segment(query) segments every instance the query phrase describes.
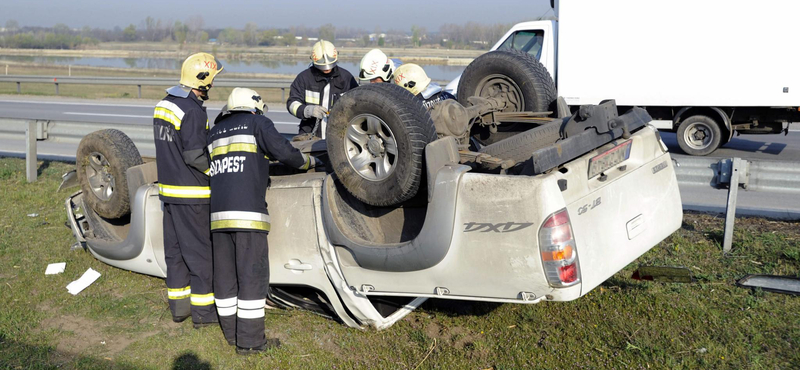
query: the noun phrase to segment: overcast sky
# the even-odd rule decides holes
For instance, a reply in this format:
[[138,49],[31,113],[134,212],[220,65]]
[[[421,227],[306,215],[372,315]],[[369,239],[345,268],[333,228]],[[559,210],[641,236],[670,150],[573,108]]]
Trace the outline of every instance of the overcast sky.
[[315,0],[287,0],[283,1],[261,0],[142,0],[129,1],[108,0],[0,0],[0,27],[5,26],[7,20],[15,20],[22,26],[52,26],[61,22],[73,28],[87,26],[111,29],[116,26],[124,27],[130,24],[138,26],[148,16],[165,21],[184,21],[192,16],[201,15],[207,28],[243,27],[247,22],[254,22],[261,28],[285,28],[291,26],[317,27],[330,22],[336,27],[362,28],[372,32],[377,26],[384,30],[409,30],[413,24],[435,31],[444,23],[463,24],[472,21],[484,24],[511,23],[534,19],[541,16],[552,16],[548,0],[451,0],[447,1],[425,0],[384,1],[344,0],[337,1]]

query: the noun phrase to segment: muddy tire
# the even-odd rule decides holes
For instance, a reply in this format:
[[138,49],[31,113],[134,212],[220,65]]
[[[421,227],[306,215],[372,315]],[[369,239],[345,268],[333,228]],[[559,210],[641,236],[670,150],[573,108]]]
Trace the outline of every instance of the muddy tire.
[[327,129],[328,154],[334,171],[345,188],[355,197],[365,203],[376,206],[386,206],[398,204],[412,198],[418,191],[423,178],[424,168],[424,146],[438,138],[430,115],[420,100],[401,87],[393,84],[370,84],[359,87],[344,94],[332,109]]
[[127,169],[143,163],[140,153],[132,141],[123,132],[113,129],[107,129],[94,132],[84,137],[79,144],[76,156],[76,162],[77,172],[86,205],[102,217],[110,219],[120,218],[130,213],[130,202],[126,174]]
[[519,163],[529,159],[535,151],[551,145],[557,142],[560,138],[561,119],[529,130],[499,141],[487,146],[481,147],[480,152],[499,158],[506,160],[512,160]]
[[[550,74],[544,66],[530,54],[517,50],[497,50],[485,54],[477,58],[467,66],[460,80],[457,94],[459,103],[465,106],[471,106],[467,99],[472,96],[493,97],[501,93],[506,94],[509,105],[504,111],[509,112],[521,112],[525,111],[540,112],[554,109],[557,96],[556,88]],[[497,132],[491,133],[486,127],[473,127],[472,135],[482,143],[488,145],[499,141],[531,128],[530,123],[500,125]]]

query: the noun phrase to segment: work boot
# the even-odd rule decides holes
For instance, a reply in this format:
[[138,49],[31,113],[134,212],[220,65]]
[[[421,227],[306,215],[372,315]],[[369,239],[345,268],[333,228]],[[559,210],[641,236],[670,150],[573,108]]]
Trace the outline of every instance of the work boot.
[[217,325],[220,323],[217,321],[212,321],[214,322],[195,323],[193,323],[193,328],[195,329],[199,329],[210,326]]
[[180,323],[184,321],[192,315],[187,315],[185,316],[176,317],[174,316],[172,317],[172,321],[176,323]]
[[261,353],[268,349],[271,349],[280,347],[280,341],[276,338],[267,338],[266,343],[260,346],[251,348],[237,347],[236,349],[236,353],[242,355],[249,355]]

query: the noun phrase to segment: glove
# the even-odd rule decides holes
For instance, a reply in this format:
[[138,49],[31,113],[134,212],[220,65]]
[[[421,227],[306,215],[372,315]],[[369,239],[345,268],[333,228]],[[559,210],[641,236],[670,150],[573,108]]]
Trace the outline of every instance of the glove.
[[303,112],[305,117],[314,117],[318,119],[324,119],[327,113],[325,109],[322,106],[318,105],[308,105],[304,108],[304,112]]
[[311,159],[311,166],[312,168],[316,168],[324,166],[324,162],[322,162],[319,158],[312,156]]

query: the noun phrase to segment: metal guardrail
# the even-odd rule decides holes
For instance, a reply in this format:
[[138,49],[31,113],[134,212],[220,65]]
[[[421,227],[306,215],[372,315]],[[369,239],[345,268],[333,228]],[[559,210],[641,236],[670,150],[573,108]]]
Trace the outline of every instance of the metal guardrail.
[[[17,83],[17,93],[21,93],[21,87],[22,83],[52,83],[55,87],[55,94],[59,96],[59,84],[119,85],[134,85],[138,87],[138,98],[141,98],[141,86],[174,86],[178,81],[174,78],[140,77],[102,77],[54,76],[17,75],[0,75],[0,82]],[[213,86],[222,87],[274,88],[280,88],[282,92],[282,101],[286,101],[285,90],[291,86],[294,78],[284,79],[236,79],[216,78]],[[443,86],[450,81],[433,81]]]
[[[21,87],[22,83],[47,83],[54,84],[55,88],[55,94],[59,96],[59,84],[121,85],[138,86],[138,97],[141,98],[141,86],[172,86],[177,84],[177,80],[173,78],[139,77],[102,77],[54,76],[12,75],[0,75],[0,82],[8,82],[17,84],[17,93],[21,93]],[[219,78],[214,80],[214,85],[220,87],[276,88],[282,89],[282,100],[285,100],[285,90],[290,87],[293,79],[231,79]]]
[[[741,187],[747,190],[765,192],[800,193],[800,163],[785,161],[742,160],[742,173],[739,177],[739,183]],[[701,157],[683,157],[674,160],[676,164],[675,170],[679,181],[682,185],[711,186],[718,188],[726,188],[730,182],[733,170],[734,159],[725,159]]]
[[728,188],[725,225],[723,236],[723,251],[726,255],[731,252],[736,209],[739,187],[749,190],[762,192],[800,194],[800,164],[794,162],[747,160],[739,158],[721,159],[697,157],[687,157],[674,160],[676,175],[680,184],[686,185],[707,186],[718,188]]

